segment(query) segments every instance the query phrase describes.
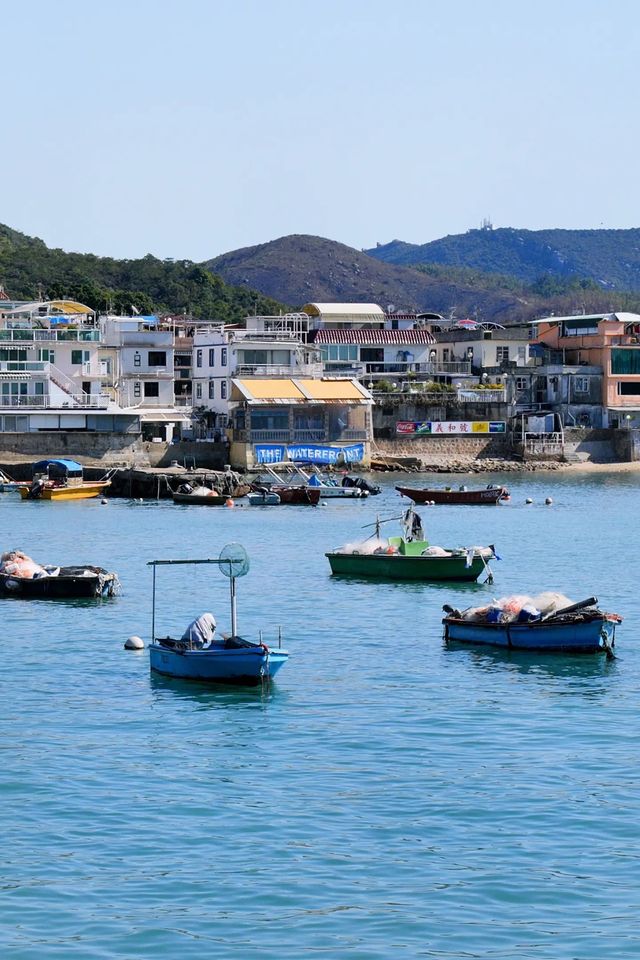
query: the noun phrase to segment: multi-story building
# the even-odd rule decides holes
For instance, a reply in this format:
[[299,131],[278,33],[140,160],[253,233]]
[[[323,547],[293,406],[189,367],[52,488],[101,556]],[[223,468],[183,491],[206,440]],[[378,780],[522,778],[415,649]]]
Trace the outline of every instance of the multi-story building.
[[[572,386],[575,398],[578,385],[582,394],[591,389],[589,379],[596,374],[601,383],[602,426],[640,428],[640,315],[623,312],[615,313],[544,318],[536,322],[537,341],[546,357],[557,364],[574,366],[580,368],[575,375],[577,382]],[[589,372],[595,369],[597,374]]]
[[88,307],[73,301],[57,301],[22,303],[4,300],[0,306],[0,430],[7,432],[26,432],[58,430],[140,433],[146,438],[170,439],[187,417],[174,407],[173,332],[159,328],[156,317],[97,317]]
[[235,325],[214,325],[196,332],[193,339],[193,406],[211,412],[212,426],[226,426],[229,410],[232,380],[237,377],[319,377],[324,373],[318,350],[306,342],[309,318],[301,314],[289,314],[277,317],[257,316],[247,318],[246,326],[242,328]]

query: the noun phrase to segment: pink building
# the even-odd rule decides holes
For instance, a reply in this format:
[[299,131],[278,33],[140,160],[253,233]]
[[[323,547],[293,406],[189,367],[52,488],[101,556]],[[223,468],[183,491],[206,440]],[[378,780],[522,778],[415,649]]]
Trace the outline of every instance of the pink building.
[[602,389],[603,425],[640,427],[640,315],[622,312],[616,313],[562,317],[548,317],[537,322],[536,342],[557,353],[557,360],[563,364],[599,366],[603,370]]

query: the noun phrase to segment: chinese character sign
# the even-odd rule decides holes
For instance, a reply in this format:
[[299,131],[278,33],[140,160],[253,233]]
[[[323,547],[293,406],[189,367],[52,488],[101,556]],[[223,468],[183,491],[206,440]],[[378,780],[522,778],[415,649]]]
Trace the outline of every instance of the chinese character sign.
[[506,433],[506,423],[502,421],[431,421],[427,422],[405,421],[397,421],[396,426],[396,435],[409,437],[426,436],[489,434]]

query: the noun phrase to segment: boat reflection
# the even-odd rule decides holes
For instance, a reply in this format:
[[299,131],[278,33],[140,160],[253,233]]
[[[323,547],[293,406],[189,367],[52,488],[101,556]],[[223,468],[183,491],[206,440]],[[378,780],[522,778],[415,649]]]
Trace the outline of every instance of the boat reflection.
[[[530,676],[534,678],[557,681],[559,685],[552,690],[558,694],[582,694],[586,696],[596,696],[610,691],[608,686],[592,686],[594,680],[605,679],[609,680],[617,674],[617,659],[610,660],[603,654],[565,654],[483,647],[473,647],[468,644],[455,641],[443,642],[444,651],[458,657],[464,657],[467,662],[486,673],[510,673]],[[569,687],[561,685],[564,680],[573,681]]]
[[267,704],[276,698],[286,695],[279,691],[274,683],[253,687],[232,686],[228,684],[218,684],[173,678],[152,672],[149,679],[154,700],[163,701],[173,698],[189,701],[200,708],[253,707],[266,708]]

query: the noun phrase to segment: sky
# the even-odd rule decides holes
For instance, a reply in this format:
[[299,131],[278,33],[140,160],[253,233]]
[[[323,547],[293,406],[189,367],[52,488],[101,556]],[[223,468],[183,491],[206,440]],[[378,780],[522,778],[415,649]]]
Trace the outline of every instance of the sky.
[[113,0],[96,4],[84,0],[0,0],[3,31],[0,172],[0,222],[58,248],[124,258],[152,255],[197,261],[292,233],[309,233],[365,248],[397,238],[418,244],[475,227],[488,217],[494,225],[524,228],[621,228],[640,226],[638,174],[640,127],[637,121],[639,76],[640,6],[633,0],[451,0],[446,4],[430,0]]

